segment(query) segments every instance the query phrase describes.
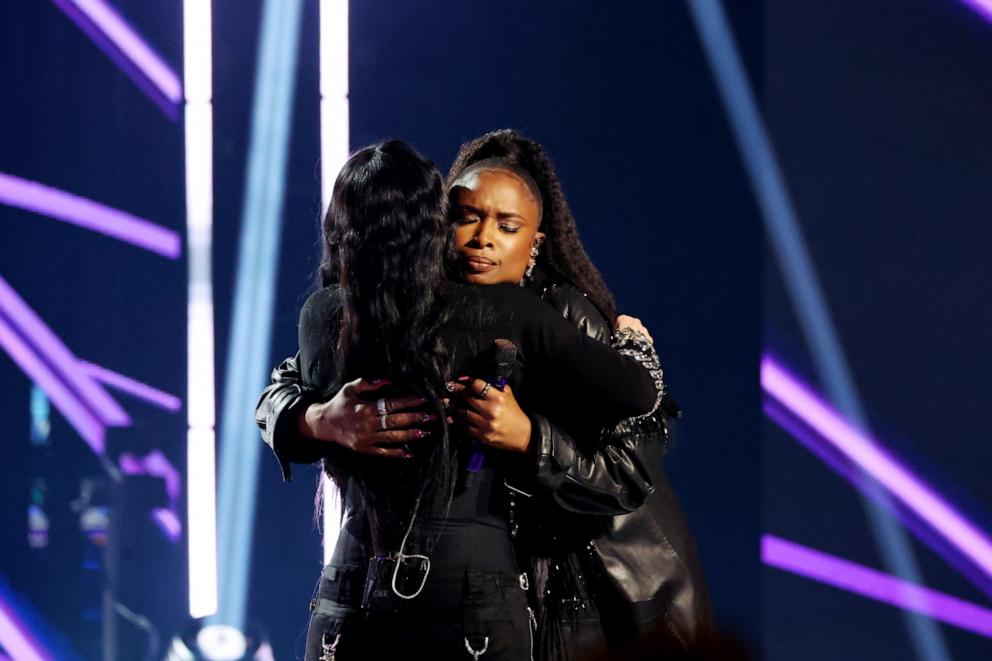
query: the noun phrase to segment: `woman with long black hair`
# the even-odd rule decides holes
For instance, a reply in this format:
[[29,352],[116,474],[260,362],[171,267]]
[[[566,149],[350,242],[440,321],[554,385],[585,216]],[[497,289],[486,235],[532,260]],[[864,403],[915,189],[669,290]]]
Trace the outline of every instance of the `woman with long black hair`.
[[[449,426],[442,400],[452,375],[492,373],[491,347],[495,344],[512,347],[506,389],[539,411],[575,406],[594,411],[600,424],[653,412],[660,396],[655,380],[643,363],[587,338],[533,295],[513,285],[481,287],[451,283],[444,273],[449,231],[443,213],[444,185],[436,168],[404,143],[392,141],[360,150],[341,168],[323,228],[324,248],[320,287],[301,311],[299,364],[302,388],[330,399],[365,376],[420,401],[427,411],[415,413],[429,429],[418,428],[414,450],[403,449],[400,460],[317,440],[282,448],[284,461],[323,461],[324,469],[341,489],[344,508],[341,533],[330,564],[324,570],[308,634],[307,658],[385,658],[401,654],[422,658],[521,659],[531,655],[530,627],[522,577],[512,547],[513,505],[505,484],[527,478],[526,456],[471,443],[468,436]],[[484,400],[504,384],[472,384],[473,396]],[[382,400],[376,403],[381,427],[398,423]]]

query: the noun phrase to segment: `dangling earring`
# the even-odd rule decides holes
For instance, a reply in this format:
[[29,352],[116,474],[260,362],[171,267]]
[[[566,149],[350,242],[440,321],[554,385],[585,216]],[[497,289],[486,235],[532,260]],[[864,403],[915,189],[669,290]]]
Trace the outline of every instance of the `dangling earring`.
[[524,275],[524,281],[529,280],[532,276],[533,271],[536,266],[536,262],[539,252],[540,240],[535,240],[530,252],[530,259]]

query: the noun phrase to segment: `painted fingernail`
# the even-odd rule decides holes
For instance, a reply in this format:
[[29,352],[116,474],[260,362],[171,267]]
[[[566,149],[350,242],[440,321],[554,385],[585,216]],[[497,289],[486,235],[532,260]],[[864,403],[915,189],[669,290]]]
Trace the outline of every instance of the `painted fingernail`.
[[421,430],[415,430],[413,433],[416,438],[422,438],[426,437],[427,433],[425,431]]
[[453,418],[451,416],[447,416],[446,419],[447,423],[449,424],[453,424],[454,422]]
[[460,382],[464,382],[469,380],[472,377],[468,376],[461,376],[456,379],[456,380]]
[[429,422],[433,421],[437,419],[437,415],[433,414],[425,414],[420,418],[421,422]]
[[405,452],[402,456],[403,459],[412,459],[414,455],[410,452]]
[[381,384],[388,383],[388,379],[384,378],[379,378],[371,381],[370,383],[377,385]]

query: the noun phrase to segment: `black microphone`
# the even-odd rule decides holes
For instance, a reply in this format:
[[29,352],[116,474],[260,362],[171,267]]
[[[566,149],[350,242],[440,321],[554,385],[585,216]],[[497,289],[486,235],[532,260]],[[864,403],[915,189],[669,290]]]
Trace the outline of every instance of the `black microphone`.
[[494,340],[495,356],[495,373],[492,379],[487,380],[491,385],[501,391],[504,389],[514,370],[517,349],[514,343],[508,339],[501,338]]
[[[501,338],[494,340],[494,370],[492,374],[486,381],[494,388],[503,391],[514,370],[517,349],[514,343],[508,339]],[[476,440],[473,444],[473,451],[467,466],[469,472],[475,473],[480,471],[484,463],[484,447]]]

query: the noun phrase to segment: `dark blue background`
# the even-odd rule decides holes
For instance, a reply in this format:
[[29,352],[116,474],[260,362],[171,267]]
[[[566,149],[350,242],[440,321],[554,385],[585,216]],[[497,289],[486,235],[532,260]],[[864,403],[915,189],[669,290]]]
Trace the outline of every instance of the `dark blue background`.
[[[992,483],[986,474],[991,452],[986,442],[992,354],[989,350],[992,302],[992,229],[988,221],[992,198],[992,127],[987,116],[992,103],[992,26],[963,3],[920,0],[863,3],[780,0],[766,3],[764,104],[772,136],[853,376],[876,436],[985,530],[991,530]],[[764,645],[769,659],[916,658],[900,611],[775,570],[763,574]],[[856,491],[773,423],[767,422],[763,470],[763,524],[766,531],[880,570],[886,570]],[[823,391],[774,261],[765,272],[766,346]],[[911,543],[927,586],[986,607],[990,599],[915,538]],[[992,641],[952,627],[940,626],[952,658],[987,658],[992,651]]]

